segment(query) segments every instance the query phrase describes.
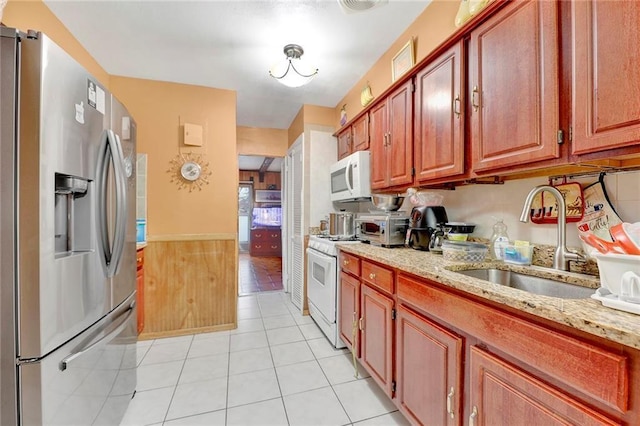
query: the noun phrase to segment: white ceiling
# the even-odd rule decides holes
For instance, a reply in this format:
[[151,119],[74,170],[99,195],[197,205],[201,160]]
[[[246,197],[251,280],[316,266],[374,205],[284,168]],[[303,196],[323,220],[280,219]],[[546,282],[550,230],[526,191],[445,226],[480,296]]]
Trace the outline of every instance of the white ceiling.
[[[191,84],[237,91],[237,125],[242,126],[287,129],[303,104],[334,107],[425,8],[431,0],[389,0],[388,4],[358,13],[344,13],[336,0],[215,0],[201,1],[179,0],[168,1],[76,0],[43,0],[50,9],[109,74],[123,76]],[[284,59],[283,46],[290,43],[300,44],[305,52],[303,57],[319,69],[319,75],[309,84],[300,88],[286,88],[269,76],[268,71],[275,62]]]
[[[238,170],[251,170],[255,171],[260,169],[266,157],[262,156],[244,155],[238,155]],[[275,157],[269,166],[266,171],[273,172],[280,172],[281,170],[283,158],[279,157]]]

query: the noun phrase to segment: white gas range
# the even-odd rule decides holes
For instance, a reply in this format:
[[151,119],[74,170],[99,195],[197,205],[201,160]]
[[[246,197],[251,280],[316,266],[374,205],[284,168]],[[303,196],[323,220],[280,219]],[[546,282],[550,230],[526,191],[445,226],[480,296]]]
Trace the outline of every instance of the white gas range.
[[358,244],[362,242],[355,240],[332,240],[328,238],[317,236],[310,236],[307,251],[307,295],[310,314],[319,327],[336,348],[341,348],[346,346],[339,337],[338,316],[339,293],[338,289],[339,277],[339,270],[337,261],[338,249],[337,244]]

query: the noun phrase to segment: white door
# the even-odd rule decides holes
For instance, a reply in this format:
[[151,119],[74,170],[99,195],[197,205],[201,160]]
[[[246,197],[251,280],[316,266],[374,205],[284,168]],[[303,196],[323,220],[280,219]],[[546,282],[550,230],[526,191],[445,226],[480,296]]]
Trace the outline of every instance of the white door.
[[286,210],[286,224],[288,243],[286,272],[287,270],[287,286],[291,294],[292,303],[302,311],[304,307],[304,245],[303,222],[303,136],[302,134],[288,151],[287,158],[288,165],[286,190],[288,194]]

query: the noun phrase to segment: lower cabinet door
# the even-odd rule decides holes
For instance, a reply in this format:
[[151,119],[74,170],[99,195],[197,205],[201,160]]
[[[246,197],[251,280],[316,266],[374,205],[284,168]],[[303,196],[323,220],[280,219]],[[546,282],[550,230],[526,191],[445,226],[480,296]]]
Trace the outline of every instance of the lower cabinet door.
[[438,325],[400,305],[397,314],[396,351],[397,362],[396,367],[397,390],[396,396],[399,409],[414,425],[461,425],[462,377],[462,364],[463,338],[454,334]]
[[392,346],[393,323],[392,314],[394,303],[392,299],[373,289],[365,284],[361,284],[361,291],[360,318],[361,342],[360,355],[362,364],[369,373],[389,396],[393,397]]
[[601,425],[616,425],[621,424],[610,419],[559,390],[555,389],[531,375],[513,366],[480,348],[473,346],[470,352],[470,400],[468,424],[476,426],[509,425],[578,425],[582,426]]
[[349,349],[354,352],[356,357],[359,357],[358,345],[357,344],[358,339],[359,299],[359,290],[360,284],[359,280],[341,271],[340,276],[340,284],[339,288],[340,296],[340,305],[338,311],[338,320],[340,337]]

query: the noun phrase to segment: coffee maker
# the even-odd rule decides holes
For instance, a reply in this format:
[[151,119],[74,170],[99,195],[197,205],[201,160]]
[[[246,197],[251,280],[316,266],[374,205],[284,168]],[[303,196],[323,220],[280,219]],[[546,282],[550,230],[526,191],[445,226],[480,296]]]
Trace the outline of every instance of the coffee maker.
[[408,247],[418,250],[424,250],[428,252],[432,236],[441,226],[448,222],[446,211],[443,206],[418,206],[413,208],[411,212],[409,225],[405,242]]

